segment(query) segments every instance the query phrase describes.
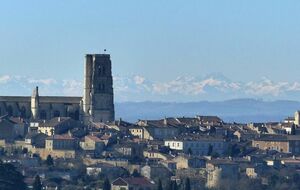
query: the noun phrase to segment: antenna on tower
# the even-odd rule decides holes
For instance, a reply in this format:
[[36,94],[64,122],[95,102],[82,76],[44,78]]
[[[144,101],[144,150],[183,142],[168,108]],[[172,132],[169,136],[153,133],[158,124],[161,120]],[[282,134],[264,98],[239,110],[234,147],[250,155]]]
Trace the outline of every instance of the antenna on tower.
[[105,48],[104,50],[104,54],[105,54],[107,50]]

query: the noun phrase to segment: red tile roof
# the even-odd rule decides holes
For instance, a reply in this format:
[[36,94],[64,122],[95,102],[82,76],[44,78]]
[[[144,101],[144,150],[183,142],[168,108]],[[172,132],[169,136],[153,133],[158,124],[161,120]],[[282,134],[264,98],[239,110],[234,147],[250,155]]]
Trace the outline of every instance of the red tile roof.
[[154,184],[150,182],[147,178],[141,177],[132,177],[128,178],[119,178],[112,183],[114,185],[118,186],[135,185],[143,186],[145,185],[147,186],[152,185]]

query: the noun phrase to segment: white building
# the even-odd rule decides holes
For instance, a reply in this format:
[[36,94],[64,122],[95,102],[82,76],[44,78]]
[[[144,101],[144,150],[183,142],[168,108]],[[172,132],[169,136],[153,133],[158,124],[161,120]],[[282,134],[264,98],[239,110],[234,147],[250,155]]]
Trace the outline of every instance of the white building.
[[208,136],[201,136],[197,135],[199,136],[194,136],[182,137],[177,139],[167,140],[164,141],[164,145],[168,147],[173,150],[183,151],[185,153],[196,155],[207,155],[210,149],[211,149],[212,153],[216,153],[220,155],[224,154],[227,148],[227,143],[224,139],[220,138],[216,138]]

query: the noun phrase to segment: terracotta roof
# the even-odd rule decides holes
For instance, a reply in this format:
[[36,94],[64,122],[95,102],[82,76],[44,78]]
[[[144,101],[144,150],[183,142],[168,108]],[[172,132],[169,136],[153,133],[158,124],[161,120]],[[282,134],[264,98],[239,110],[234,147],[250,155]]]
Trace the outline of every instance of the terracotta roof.
[[281,135],[265,134],[267,135],[262,135],[258,138],[254,140],[259,141],[279,141],[283,142],[282,141],[286,142],[287,141],[291,141],[295,140],[300,141],[300,135]]
[[130,185],[153,185],[149,180],[143,177],[133,177],[129,178],[124,178],[124,182],[125,181]]
[[62,123],[67,121],[72,119],[69,117],[56,117],[54,118],[53,118],[49,120],[40,121],[39,123],[39,127],[55,127]]
[[218,123],[223,121],[218,117],[216,116],[200,116],[200,115],[196,117],[202,122],[215,122]]
[[115,186],[127,186],[127,182],[121,178],[119,178],[114,181],[111,183]]
[[152,185],[154,184],[150,182],[147,178],[141,177],[131,177],[129,178],[119,178],[117,179],[113,182],[112,183],[113,185],[118,186],[137,185],[142,186],[146,185],[147,186]]
[[102,140],[96,136],[90,135],[86,136],[86,137],[96,142],[102,142]]
[[99,138],[102,140],[108,140],[112,137],[108,135],[104,135]]
[[172,138],[174,139],[166,139],[166,141],[183,141],[181,140],[188,141],[224,141],[226,140],[220,137],[217,137],[208,135],[194,134],[184,134],[177,137]]
[[58,140],[74,140],[74,138],[68,135],[53,135],[55,136],[48,137],[47,140],[53,140],[51,139]]

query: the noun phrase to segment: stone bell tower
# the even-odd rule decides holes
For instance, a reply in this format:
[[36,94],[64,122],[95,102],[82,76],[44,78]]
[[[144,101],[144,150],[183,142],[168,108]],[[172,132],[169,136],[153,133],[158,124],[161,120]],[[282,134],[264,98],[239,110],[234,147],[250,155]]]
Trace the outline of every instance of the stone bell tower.
[[38,119],[39,111],[39,96],[38,87],[36,87],[33,91],[33,93],[31,97],[31,106],[32,118],[34,119]]
[[87,54],[85,57],[85,62],[84,85],[84,91],[82,103],[83,115],[83,120],[86,124],[90,121],[97,122],[102,122],[113,121],[115,113],[114,112],[114,101],[113,86],[112,69],[111,62],[109,54]]

